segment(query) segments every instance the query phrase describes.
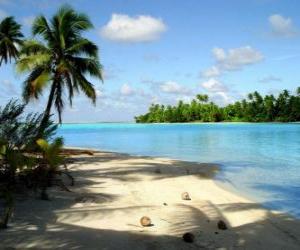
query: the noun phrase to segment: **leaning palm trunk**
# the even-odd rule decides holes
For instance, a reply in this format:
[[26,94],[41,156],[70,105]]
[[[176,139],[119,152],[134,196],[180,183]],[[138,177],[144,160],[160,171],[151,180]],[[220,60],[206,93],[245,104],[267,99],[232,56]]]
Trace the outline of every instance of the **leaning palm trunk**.
[[13,194],[10,190],[6,190],[4,194],[5,200],[4,211],[2,220],[0,222],[0,229],[6,229],[8,226],[9,219],[11,218],[13,211],[14,205],[14,201]]
[[38,136],[38,138],[41,138],[41,134],[42,135],[44,130],[47,125],[48,121],[50,117],[51,112],[51,108],[53,104],[55,89],[55,84],[53,84],[51,88],[47,105],[45,110],[43,116],[40,126]]

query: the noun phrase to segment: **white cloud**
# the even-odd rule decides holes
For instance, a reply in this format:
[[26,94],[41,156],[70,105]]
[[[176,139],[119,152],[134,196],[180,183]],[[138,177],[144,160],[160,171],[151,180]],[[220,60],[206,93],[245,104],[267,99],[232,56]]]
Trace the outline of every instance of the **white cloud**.
[[160,90],[163,92],[173,94],[188,94],[190,91],[186,88],[174,81],[168,81],[161,84],[160,85]]
[[131,96],[135,94],[135,93],[134,89],[128,84],[126,83],[122,85],[120,91],[121,95],[126,96]]
[[216,66],[213,66],[209,68],[210,69],[205,70],[202,72],[202,76],[208,78],[212,77],[216,77],[220,75],[221,73],[220,69]]
[[264,83],[277,82],[281,82],[282,80],[281,78],[271,75],[269,75],[264,77],[260,79],[259,78],[259,82]]
[[100,98],[104,98],[105,96],[104,92],[102,90],[96,89],[96,96]]
[[212,78],[210,78],[210,79],[202,83],[201,86],[209,92],[223,92],[227,91],[227,89],[225,85],[221,83],[218,79]]
[[272,31],[272,34],[276,36],[287,37],[291,37],[296,35],[297,34],[297,30],[296,29],[293,25],[292,20],[291,18],[287,18],[282,16],[278,14],[274,14],[269,17],[269,23],[271,27]]
[[235,70],[242,69],[244,66],[253,64],[259,62],[263,59],[263,55],[257,50],[256,50],[249,46],[243,46],[245,47],[233,48],[235,49],[230,49],[226,51],[222,48],[214,48],[213,50],[213,54],[215,58],[217,63],[221,69],[228,70]]
[[220,48],[214,48],[212,51],[212,52],[214,56],[217,61],[221,61],[226,59],[226,55],[224,49]]
[[242,47],[230,49],[226,51],[225,49],[216,47],[212,49],[212,53],[215,60],[215,65],[214,65],[207,69],[202,72],[201,75],[206,78],[216,77],[220,76],[223,72],[227,71],[240,70],[246,66],[254,64],[263,61],[264,57],[261,52],[249,46]]
[[107,39],[114,41],[128,43],[142,42],[146,42],[153,41],[159,39],[162,33],[166,31],[167,27],[162,20],[150,16],[142,15],[131,17],[127,15],[121,14],[112,14],[111,18],[107,24],[101,28],[100,32],[101,36]]
[[209,96],[210,100],[219,105],[224,106],[234,102],[235,100],[228,94],[230,93],[224,92],[220,91],[222,92],[217,92]]

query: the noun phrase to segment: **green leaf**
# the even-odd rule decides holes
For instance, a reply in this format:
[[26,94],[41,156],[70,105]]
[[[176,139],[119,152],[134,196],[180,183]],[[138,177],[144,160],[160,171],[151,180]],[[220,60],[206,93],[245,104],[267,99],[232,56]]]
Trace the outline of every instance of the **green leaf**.
[[48,150],[49,146],[48,142],[46,140],[42,139],[38,139],[36,142],[39,147],[44,151],[46,152]]

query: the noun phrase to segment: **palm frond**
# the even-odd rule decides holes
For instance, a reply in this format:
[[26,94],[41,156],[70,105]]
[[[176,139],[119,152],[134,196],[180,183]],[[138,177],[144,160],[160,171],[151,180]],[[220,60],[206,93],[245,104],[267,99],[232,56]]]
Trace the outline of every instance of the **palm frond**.
[[22,55],[39,54],[49,54],[52,52],[44,44],[39,41],[31,39],[32,40],[26,40],[24,41],[20,51],[21,56]]
[[53,35],[46,18],[44,18],[46,17],[41,15],[41,16],[36,17],[32,25],[32,31],[33,35],[40,35],[43,37],[45,41],[52,41],[53,39]]
[[79,73],[78,72],[76,79],[77,77],[78,83],[78,84],[80,88],[87,97],[91,99],[93,104],[97,103],[96,102],[96,92],[93,84],[88,81],[84,76]]
[[91,58],[75,57],[71,57],[70,60],[76,69],[82,74],[89,74],[89,75],[97,78],[103,81],[102,66],[97,59]]
[[3,19],[0,24],[0,64],[1,66],[2,62],[7,63],[8,61],[9,60],[18,58],[19,53],[18,50],[18,45],[21,45],[22,43],[23,34],[21,32],[21,25],[16,22],[14,18],[15,17],[10,16]]
[[39,53],[32,53],[26,56],[21,56],[21,57],[16,64],[16,68],[17,72],[21,73],[30,71],[37,67],[44,65],[47,65],[50,69],[51,61],[51,54],[49,54],[43,53],[45,54]]
[[97,58],[98,54],[98,49],[97,45],[96,45],[87,39],[79,39],[78,41],[74,41],[72,45],[68,48],[66,49],[66,53],[71,56],[73,56],[88,55],[86,56]]
[[42,92],[49,82],[51,78],[51,76],[48,68],[42,67],[43,66],[39,66],[34,69],[33,70],[24,82],[23,93],[23,99],[24,99],[26,103],[28,103],[30,99],[34,98],[38,99]]

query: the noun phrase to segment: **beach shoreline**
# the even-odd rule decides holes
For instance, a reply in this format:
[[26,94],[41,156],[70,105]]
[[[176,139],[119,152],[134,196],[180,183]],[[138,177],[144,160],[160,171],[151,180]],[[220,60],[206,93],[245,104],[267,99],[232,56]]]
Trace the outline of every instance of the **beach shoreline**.
[[[284,213],[298,220],[300,220],[300,218],[293,214],[287,211],[271,208],[273,207],[263,206],[259,200],[260,199],[255,199],[255,192],[251,192],[251,193],[240,190],[238,188],[236,185],[227,179],[224,179],[222,175],[222,177],[218,176],[219,173],[227,170],[223,170],[223,166],[217,163],[207,163],[215,166],[219,169],[213,179],[213,180],[217,186],[218,185],[221,189],[224,189],[229,192],[233,193],[250,201],[259,204],[264,208],[270,211],[272,211],[276,213]],[[112,153],[116,155],[132,157],[153,158],[165,160],[173,160],[181,162],[186,162],[192,164],[198,164],[202,162],[184,160],[180,159],[172,158],[165,156],[153,156],[134,154],[127,153],[107,150],[101,150],[96,148],[88,147],[78,147],[68,146],[64,148],[68,150],[81,151],[89,151],[97,153]]]
[[[4,247],[13,247],[17,249],[33,248],[38,249],[102,249],[168,249],[276,249],[298,249],[300,242],[300,223],[298,219],[284,213],[265,209],[259,204],[218,185],[213,178],[219,167],[213,164],[188,162],[159,157],[135,156],[121,153],[102,151],[92,149],[68,147],[70,149],[86,151],[85,154],[76,154],[70,157],[69,169],[75,180],[75,186],[70,188],[72,192],[66,192],[52,187],[49,193],[53,201],[47,202],[29,198],[25,200],[17,202],[15,214],[9,229],[0,233],[0,240]],[[186,231],[195,234],[195,242],[191,244],[184,242],[181,237]],[[154,226],[148,227],[142,227],[139,223],[141,216],[149,216]],[[228,226],[227,230],[219,230],[217,224],[220,219]],[[191,197],[189,201],[180,199],[183,192],[188,192]],[[87,156],[87,150],[92,152]]]

